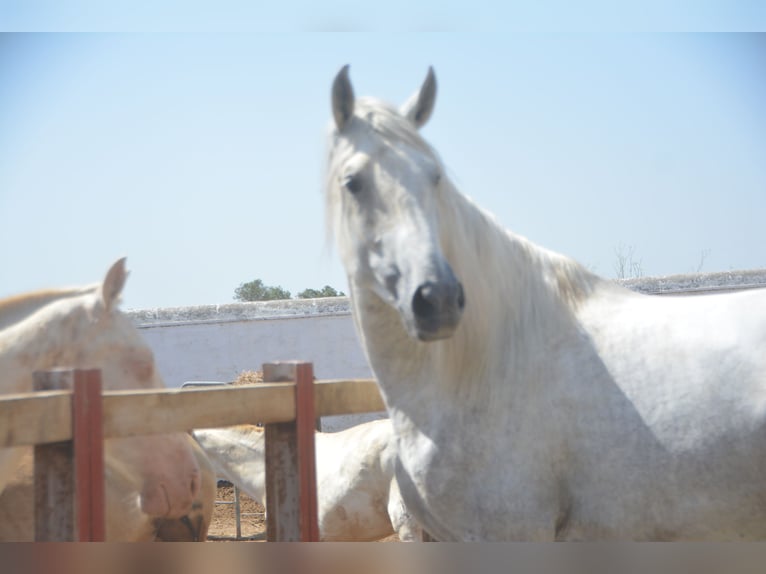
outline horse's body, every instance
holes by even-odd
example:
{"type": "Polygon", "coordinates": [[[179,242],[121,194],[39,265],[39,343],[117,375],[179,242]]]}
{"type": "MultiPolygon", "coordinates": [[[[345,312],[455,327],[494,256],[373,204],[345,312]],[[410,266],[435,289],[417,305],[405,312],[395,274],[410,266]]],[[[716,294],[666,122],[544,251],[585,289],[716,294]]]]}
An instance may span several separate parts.
{"type": "MultiPolygon", "coordinates": [[[[164,384],[154,369],[154,356],[128,318],[116,308],[127,275],[123,259],[110,268],[103,283],[90,287],[49,291],[9,298],[0,303],[0,393],[31,392],[33,371],[56,367],[101,368],[104,388],[109,390],[139,388],[163,388],[164,384]]],[[[172,518],[187,515],[199,490],[200,470],[193,451],[184,432],[160,435],[112,439],[106,441],[106,454],[135,472],[140,479],[140,502],[142,511],[152,516],[172,518]]],[[[0,493],[18,466],[24,453],[22,448],[0,449],[0,493]]]]}
{"type": "Polygon", "coordinates": [[[392,418],[400,462],[396,473],[405,503],[427,531],[440,540],[766,540],[766,292],[664,299],[634,293],[595,276],[568,258],[549,252],[506,230],[448,182],[439,159],[417,132],[434,108],[435,82],[431,72],[422,89],[399,111],[371,98],[355,100],[345,68],[333,84],[334,128],[327,184],[328,214],[346,270],[357,328],[392,418]]]}
{"type": "MultiPolygon", "coordinates": [[[[106,542],[186,541],[190,542],[206,540],[216,496],[216,477],[211,465],[198,445],[189,438],[201,471],[201,486],[189,513],[180,518],[159,518],[148,515],[141,511],[139,499],[141,486],[141,481],[134,468],[128,467],[109,455],[105,456],[106,542]]],[[[34,542],[34,510],[33,463],[32,448],[25,448],[23,457],[0,496],[0,542],[34,542]]]]}
{"type": "MultiPolygon", "coordinates": [[[[391,428],[389,420],[380,420],[359,425],[337,433],[315,433],[318,510],[320,539],[326,541],[368,541],[380,539],[396,532],[404,542],[420,539],[420,529],[412,519],[402,501],[394,475],[394,450],[391,440],[391,428]]],[[[194,435],[219,473],[261,504],[265,504],[265,443],[262,429],[249,425],[216,429],[194,430],[194,435]]]]}

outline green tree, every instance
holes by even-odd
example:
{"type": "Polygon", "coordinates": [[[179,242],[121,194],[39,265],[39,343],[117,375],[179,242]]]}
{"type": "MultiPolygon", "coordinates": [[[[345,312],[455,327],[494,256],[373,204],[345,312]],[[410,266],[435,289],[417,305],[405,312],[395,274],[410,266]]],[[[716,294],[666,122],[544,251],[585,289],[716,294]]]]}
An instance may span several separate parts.
{"type": "Polygon", "coordinates": [[[303,299],[313,298],[334,297],[338,297],[346,295],[342,291],[338,291],[334,288],[328,285],[319,290],[308,288],[301,292],[297,294],[297,297],[303,299]]]}
{"type": "Polygon", "coordinates": [[[235,290],[234,299],[240,301],[259,301],[272,300],[291,299],[291,293],[280,286],[266,286],[260,278],[249,282],[240,284],[235,290]]]}

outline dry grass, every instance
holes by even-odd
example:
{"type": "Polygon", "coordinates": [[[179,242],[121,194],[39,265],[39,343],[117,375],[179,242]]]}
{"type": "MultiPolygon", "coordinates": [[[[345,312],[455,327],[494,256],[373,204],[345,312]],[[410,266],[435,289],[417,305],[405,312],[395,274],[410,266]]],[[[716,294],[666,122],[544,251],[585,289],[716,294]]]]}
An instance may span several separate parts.
{"type": "Polygon", "coordinates": [[[234,385],[238,385],[258,383],[263,382],[263,373],[260,371],[244,371],[239,374],[237,378],[233,383],[234,385]]]}

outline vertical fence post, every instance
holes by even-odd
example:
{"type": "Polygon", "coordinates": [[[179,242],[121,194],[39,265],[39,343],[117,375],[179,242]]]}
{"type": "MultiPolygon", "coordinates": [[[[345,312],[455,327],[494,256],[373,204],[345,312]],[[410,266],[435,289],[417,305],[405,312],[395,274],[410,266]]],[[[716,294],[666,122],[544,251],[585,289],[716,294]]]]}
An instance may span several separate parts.
{"type": "Polygon", "coordinates": [[[314,380],[313,365],[309,363],[296,363],[295,368],[296,396],[296,418],[298,457],[298,466],[300,482],[300,493],[301,541],[319,542],[316,466],[315,441],[315,433],[317,422],[315,414],[314,395],[314,380]]]}
{"type": "Polygon", "coordinates": [[[34,446],[35,541],[105,541],[105,502],[101,380],[100,370],[81,370],[58,369],[33,373],[33,390],[72,390],[72,440],[34,446]]]}
{"type": "Polygon", "coordinates": [[[311,363],[291,362],[267,363],[263,365],[263,382],[295,382],[296,419],[292,422],[265,425],[266,493],[267,541],[319,541],[317,510],[314,434],[315,419],[313,389],[313,367],[311,363]]]}
{"type": "Polygon", "coordinates": [[[73,436],[75,463],[75,497],[78,541],[105,542],[105,488],[102,409],[102,390],[101,371],[95,370],[76,370],[74,374],[74,387],[72,409],[73,436]]]}
{"type": "MultiPolygon", "coordinates": [[[[34,445],[34,487],[35,541],[73,541],[75,519],[73,502],[74,496],[73,441],[34,445]]],[[[51,371],[33,373],[33,390],[38,391],[72,389],[73,371],[60,369],[51,371]]]]}

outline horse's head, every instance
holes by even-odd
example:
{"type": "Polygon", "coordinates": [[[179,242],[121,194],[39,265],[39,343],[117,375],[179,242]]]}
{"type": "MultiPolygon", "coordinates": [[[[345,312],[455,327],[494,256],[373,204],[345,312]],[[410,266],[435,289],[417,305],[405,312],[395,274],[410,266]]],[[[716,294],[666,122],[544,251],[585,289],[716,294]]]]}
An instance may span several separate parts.
{"type": "MultiPolygon", "coordinates": [[[[11,322],[6,335],[17,352],[20,368],[30,380],[32,371],[59,367],[101,370],[104,389],[113,390],[164,388],[164,383],[155,368],[154,355],[128,317],[118,310],[119,298],[127,277],[124,259],[119,259],[109,270],[103,282],[94,287],[45,292],[17,299],[0,307],[0,325],[11,322]]],[[[112,456],[135,468],[143,480],[141,495],[142,510],[148,514],[159,516],[181,516],[189,510],[199,487],[199,467],[184,432],[169,434],[109,439],[107,446],[112,456]]]]}
{"type": "Polygon", "coordinates": [[[369,290],[397,310],[409,335],[422,341],[433,341],[451,336],[459,323],[465,303],[463,288],[443,254],[437,207],[438,197],[444,185],[443,168],[436,154],[417,131],[430,117],[435,102],[436,82],[432,68],[420,89],[398,110],[370,98],[355,99],[346,66],[336,76],[332,90],[334,126],[327,186],[328,214],[349,279],[352,296],[359,290],[369,290]]]}
{"type": "Polygon", "coordinates": [[[98,367],[107,386],[112,390],[164,388],[164,383],[156,371],[153,352],[140,335],[130,319],[120,311],[118,307],[121,293],[128,276],[124,258],[114,263],[108,271],[102,283],[96,286],[90,297],[84,297],[79,310],[77,300],[72,300],[70,305],[63,305],[60,325],[70,333],[69,340],[76,349],[72,366],[77,368],[98,367]]]}

